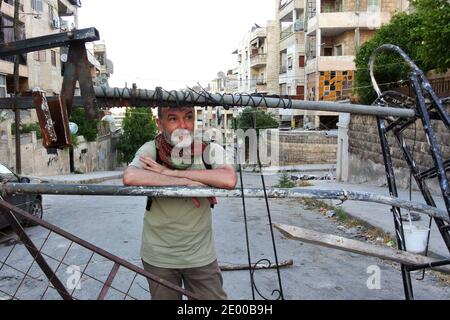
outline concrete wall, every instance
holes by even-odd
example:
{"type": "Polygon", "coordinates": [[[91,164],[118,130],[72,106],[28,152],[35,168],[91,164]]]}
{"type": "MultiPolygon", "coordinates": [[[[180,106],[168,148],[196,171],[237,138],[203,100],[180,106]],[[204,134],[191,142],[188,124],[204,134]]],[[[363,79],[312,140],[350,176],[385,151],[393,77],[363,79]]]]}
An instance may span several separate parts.
{"type": "MultiPolygon", "coordinates": [[[[369,116],[362,116],[352,115],[349,127],[349,175],[348,180],[355,183],[366,182],[372,182],[378,184],[382,184],[386,183],[386,179],[384,165],[375,117],[369,116]]],[[[422,171],[433,166],[433,160],[429,150],[429,146],[420,121],[416,122],[416,132],[413,125],[403,132],[406,140],[412,150],[415,143],[414,152],[414,158],[420,169],[422,171]]],[[[404,160],[400,149],[392,134],[389,134],[389,142],[398,185],[401,187],[407,187],[409,182],[409,168],[404,160]]],[[[434,122],[433,127],[436,133],[442,155],[447,159],[450,157],[450,134],[446,128],[439,123],[434,122]]],[[[433,190],[438,190],[437,179],[430,181],[430,188],[433,190]]]]}
{"type": "MultiPolygon", "coordinates": [[[[306,132],[279,132],[279,144],[278,142],[280,161],[279,166],[299,165],[306,164],[317,164],[336,163],[337,151],[337,136],[328,136],[323,132],[304,131],[306,132]]],[[[270,135],[268,135],[268,141],[270,141],[270,135]]]]}
{"type": "MultiPolygon", "coordinates": [[[[37,140],[34,132],[21,135],[22,171],[24,175],[42,176],[64,174],[70,174],[70,166],[69,149],[57,150],[57,154],[48,154],[46,149],[42,145],[42,140],[37,140]]],[[[113,170],[117,165],[117,158],[115,146],[115,141],[109,134],[101,136],[95,142],[86,142],[83,137],[79,137],[79,144],[74,150],[74,157],[75,169],[82,172],[103,171],[113,170]]],[[[15,168],[15,137],[11,134],[10,127],[10,123],[6,121],[0,124],[0,162],[14,170],[15,168]]]]}

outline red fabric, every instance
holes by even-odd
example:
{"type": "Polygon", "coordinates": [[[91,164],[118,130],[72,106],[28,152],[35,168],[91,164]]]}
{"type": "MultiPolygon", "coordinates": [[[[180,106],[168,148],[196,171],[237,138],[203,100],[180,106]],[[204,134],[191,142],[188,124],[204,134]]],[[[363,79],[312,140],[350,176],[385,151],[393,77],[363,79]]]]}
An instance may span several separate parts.
{"type": "MultiPolygon", "coordinates": [[[[168,168],[173,169],[180,169],[174,167],[172,163],[171,156],[174,148],[165,138],[163,134],[159,134],[155,139],[156,148],[160,159],[168,168]]],[[[201,156],[206,148],[206,144],[202,142],[201,154],[199,150],[197,150],[193,147],[195,146],[195,140],[191,145],[191,158],[193,163],[194,156],[201,156]],[[197,154],[194,154],[195,151],[197,151],[197,154]]],[[[180,157],[183,157],[183,148],[176,148],[179,149],[178,153],[180,157]]]]}

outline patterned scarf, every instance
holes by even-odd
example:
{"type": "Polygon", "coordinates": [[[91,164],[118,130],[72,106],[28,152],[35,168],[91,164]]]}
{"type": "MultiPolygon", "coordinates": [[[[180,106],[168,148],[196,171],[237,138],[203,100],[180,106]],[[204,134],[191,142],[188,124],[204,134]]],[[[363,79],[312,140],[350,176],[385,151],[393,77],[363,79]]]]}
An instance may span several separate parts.
{"type": "Polygon", "coordinates": [[[198,141],[194,141],[191,145],[190,160],[183,159],[183,148],[173,147],[165,138],[163,134],[159,134],[155,139],[156,148],[161,162],[171,169],[184,170],[190,167],[194,162],[194,158],[197,156],[202,156],[203,152],[206,148],[206,144],[202,142],[198,141]],[[179,155],[179,159],[172,159],[172,153],[174,152],[179,155]],[[196,143],[198,146],[201,142],[201,148],[195,148],[196,143]],[[194,150],[196,149],[202,149],[200,150],[194,150]]]}

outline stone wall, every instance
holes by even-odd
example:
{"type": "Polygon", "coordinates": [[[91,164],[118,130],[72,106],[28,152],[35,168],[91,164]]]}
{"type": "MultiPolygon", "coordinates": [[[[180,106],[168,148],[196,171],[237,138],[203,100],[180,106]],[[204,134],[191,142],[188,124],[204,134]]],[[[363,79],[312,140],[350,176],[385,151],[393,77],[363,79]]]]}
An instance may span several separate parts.
{"type": "MultiPolygon", "coordinates": [[[[278,145],[279,149],[280,166],[289,166],[307,164],[325,164],[329,163],[334,164],[336,163],[337,150],[337,136],[328,136],[323,132],[316,132],[312,131],[302,132],[291,132],[280,132],[278,145]]],[[[268,141],[270,141],[270,135],[268,135],[268,141]]]]}
{"type": "MultiPolygon", "coordinates": [[[[35,132],[21,135],[22,173],[25,175],[40,176],[44,176],[66,174],[70,174],[70,160],[69,149],[59,150],[54,154],[48,154],[47,150],[42,145],[42,140],[37,140],[35,132]]],[[[76,170],[82,172],[105,171],[114,170],[117,164],[117,159],[115,147],[115,140],[111,138],[110,134],[102,134],[96,141],[90,142],[86,142],[83,137],[78,137],[78,145],[74,150],[74,162],[76,170]]],[[[0,123],[0,163],[4,164],[15,171],[15,138],[11,133],[11,124],[7,122],[0,123]]]]}
{"type": "MultiPolygon", "coordinates": [[[[386,179],[384,165],[375,117],[369,116],[352,115],[349,127],[349,181],[357,183],[366,182],[372,182],[378,184],[382,184],[386,183],[386,179]]],[[[421,171],[433,166],[433,160],[429,150],[429,146],[422,126],[420,120],[416,124],[416,131],[413,125],[406,129],[403,133],[407,143],[412,150],[414,146],[414,158],[421,171]]],[[[409,180],[409,169],[403,157],[397,142],[392,133],[388,134],[389,143],[398,186],[404,188],[408,186],[409,180]]],[[[450,133],[441,123],[433,122],[433,129],[435,130],[442,155],[446,159],[450,159],[450,133]]],[[[430,181],[430,189],[437,191],[438,189],[437,178],[434,181],[430,181]]]]}

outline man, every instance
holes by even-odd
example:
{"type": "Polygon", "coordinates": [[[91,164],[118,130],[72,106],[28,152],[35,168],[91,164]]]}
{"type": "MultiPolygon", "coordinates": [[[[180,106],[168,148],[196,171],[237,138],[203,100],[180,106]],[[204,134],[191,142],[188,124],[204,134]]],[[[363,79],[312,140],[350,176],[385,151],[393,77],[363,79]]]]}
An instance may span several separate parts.
{"type": "MultiPolygon", "coordinates": [[[[217,203],[215,198],[200,199],[196,198],[154,198],[148,202],[144,219],[141,253],[144,269],[181,287],[183,283],[186,289],[205,299],[226,299],[227,296],[222,287],[223,281],[215,253],[212,229],[211,207],[217,203]]],[[[195,119],[194,108],[188,106],[180,108],[159,107],[157,123],[160,133],[154,140],[145,144],[138,150],[134,159],[125,172],[123,180],[125,185],[142,186],[180,186],[203,187],[208,186],[225,189],[235,189],[237,179],[232,160],[218,144],[205,145],[193,139],[195,119]]],[[[172,300],[183,299],[180,294],[149,280],[149,284],[152,300],[172,300]]]]}

